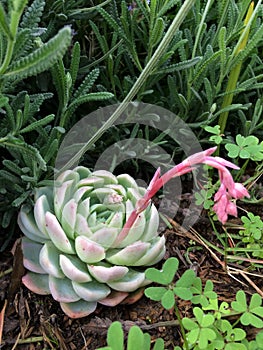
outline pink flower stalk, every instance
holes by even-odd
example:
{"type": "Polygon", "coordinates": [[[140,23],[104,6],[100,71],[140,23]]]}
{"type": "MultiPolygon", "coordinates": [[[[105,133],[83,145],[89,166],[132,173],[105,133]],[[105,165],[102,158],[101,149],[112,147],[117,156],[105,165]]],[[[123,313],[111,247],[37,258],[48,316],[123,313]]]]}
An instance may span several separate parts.
{"type": "Polygon", "coordinates": [[[246,197],[250,197],[248,192],[244,186],[240,183],[235,183],[227,167],[234,169],[240,169],[236,165],[220,157],[215,157],[211,156],[215,151],[217,147],[213,147],[204,151],[191,155],[181,163],[177,165],[165,173],[164,175],[160,176],[160,168],[157,169],[149,185],[145,194],[136,204],[136,208],[131,214],[118,237],[118,242],[122,241],[127,235],[130,229],[134,223],[138,215],[149,205],[152,198],[160,188],[172,178],[185,174],[195,169],[194,165],[201,164],[206,164],[219,170],[219,176],[221,184],[219,189],[214,198],[215,204],[213,208],[219,219],[224,225],[227,220],[229,215],[237,216],[237,208],[235,203],[231,200],[240,199],[246,197]]]}

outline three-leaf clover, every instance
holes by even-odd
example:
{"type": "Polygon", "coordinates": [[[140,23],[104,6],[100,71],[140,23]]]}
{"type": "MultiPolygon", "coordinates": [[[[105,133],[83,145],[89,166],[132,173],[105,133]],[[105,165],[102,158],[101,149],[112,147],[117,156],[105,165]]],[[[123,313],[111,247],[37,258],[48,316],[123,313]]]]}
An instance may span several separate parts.
{"type": "MultiPolygon", "coordinates": [[[[128,335],[127,344],[127,350],[141,349],[144,350],[150,350],[151,346],[151,336],[147,333],[143,333],[142,330],[137,326],[135,325],[130,328],[128,335]]],[[[124,350],[124,334],[121,323],[116,321],[111,324],[108,330],[107,337],[107,346],[96,350],[124,350]]],[[[162,338],[158,338],[155,342],[153,350],[164,350],[164,342],[162,338]]]]}
{"type": "Polygon", "coordinates": [[[257,293],[253,294],[250,301],[249,306],[247,304],[246,296],[244,291],[241,290],[237,292],[236,296],[236,300],[231,303],[231,307],[236,311],[242,313],[240,320],[241,323],[246,326],[251,325],[257,328],[263,328],[263,307],[261,306],[262,300],[261,296],[257,293]]]}
{"type": "Polygon", "coordinates": [[[209,137],[209,141],[211,141],[218,145],[222,142],[223,138],[222,139],[223,134],[221,134],[220,127],[221,126],[217,125],[213,127],[209,126],[206,126],[204,129],[209,133],[213,134],[213,135],[209,137]]]}
{"type": "MultiPolygon", "coordinates": [[[[238,232],[242,235],[249,236],[247,237],[253,236],[254,239],[257,240],[261,239],[263,232],[263,222],[259,216],[252,214],[254,213],[248,212],[247,216],[242,216],[241,219],[244,225],[244,229],[246,230],[241,230],[238,232]]],[[[248,240],[244,240],[242,241],[246,241],[248,240]]]]}
{"type": "Polygon", "coordinates": [[[183,327],[188,330],[187,337],[189,344],[198,344],[199,349],[207,349],[209,343],[217,338],[217,333],[210,327],[214,325],[215,319],[212,314],[204,314],[203,310],[198,307],[194,307],[193,310],[194,316],[195,314],[196,321],[193,320],[186,317],[182,319],[183,327]]]}
{"type": "Polygon", "coordinates": [[[195,200],[196,205],[203,205],[204,209],[208,210],[209,209],[213,206],[214,202],[212,198],[213,195],[215,191],[215,189],[211,188],[207,190],[205,189],[201,189],[201,191],[197,192],[195,192],[195,196],[196,202],[195,200]]]}
{"type": "Polygon", "coordinates": [[[231,158],[235,158],[239,157],[243,159],[251,159],[255,161],[259,161],[263,160],[263,140],[260,144],[258,138],[252,135],[245,137],[239,134],[236,137],[236,144],[230,143],[226,143],[225,147],[228,152],[228,156],[231,158]]]}
{"type": "Polygon", "coordinates": [[[169,258],[163,265],[162,270],[160,271],[154,268],[150,268],[146,270],[146,278],[152,281],[166,286],[164,287],[150,287],[145,290],[145,295],[152,300],[160,301],[163,307],[168,310],[174,306],[175,302],[175,295],[179,296],[182,300],[191,300],[193,295],[191,289],[192,285],[196,278],[194,271],[190,269],[185,271],[175,284],[173,283],[174,277],[179,265],[179,262],[177,258],[169,258]]]}
{"type": "Polygon", "coordinates": [[[157,301],[161,301],[162,306],[167,310],[171,309],[174,305],[175,301],[174,294],[171,287],[169,287],[173,280],[176,272],[178,271],[179,262],[177,258],[170,258],[165,261],[160,272],[157,268],[150,268],[146,270],[145,275],[146,273],[146,278],[154,282],[167,286],[168,287],[150,287],[145,290],[145,295],[152,300],[157,301]]]}
{"type": "Polygon", "coordinates": [[[225,347],[223,348],[226,350],[245,350],[247,349],[245,345],[241,344],[240,341],[244,340],[246,337],[246,333],[243,329],[239,328],[234,328],[228,320],[220,320],[219,325],[218,323],[218,328],[222,334],[224,339],[224,343],[226,343],[225,347]]]}
{"type": "Polygon", "coordinates": [[[209,300],[217,299],[217,294],[213,290],[213,283],[211,280],[207,280],[203,290],[202,285],[202,281],[200,277],[196,277],[196,278],[191,289],[193,296],[191,300],[193,304],[199,304],[203,307],[208,306],[209,304],[209,300]]]}

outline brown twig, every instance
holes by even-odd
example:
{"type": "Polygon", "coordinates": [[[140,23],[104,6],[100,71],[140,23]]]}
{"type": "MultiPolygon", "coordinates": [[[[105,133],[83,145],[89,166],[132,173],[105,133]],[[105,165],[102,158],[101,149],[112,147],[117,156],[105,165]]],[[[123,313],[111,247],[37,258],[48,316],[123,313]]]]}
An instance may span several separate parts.
{"type": "Polygon", "coordinates": [[[7,304],[7,300],[5,300],[4,305],[0,313],[0,346],[2,343],[2,337],[4,322],[4,317],[7,304]]]}

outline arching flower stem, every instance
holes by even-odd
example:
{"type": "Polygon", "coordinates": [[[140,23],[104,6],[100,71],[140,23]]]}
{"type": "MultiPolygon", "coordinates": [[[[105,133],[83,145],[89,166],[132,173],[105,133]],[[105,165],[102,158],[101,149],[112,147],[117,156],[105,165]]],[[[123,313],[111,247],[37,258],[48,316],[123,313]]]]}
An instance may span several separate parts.
{"type": "Polygon", "coordinates": [[[147,208],[153,197],[167,182],[173,178],[187,173],[195,169],[195,165],[201,164],[205,164],[217,169],[219,173],[219,177],[221,184],[219,189],[214,198],[215,204],[213,208],[219,219],[223,224],[227,221],[228,215],[237,216],[237,210],[235,202],[231,199],[240,199],[244,197],[250,197],[248,192],[244,186],[240,183],[235,183],[230,172],[227,168],[228,167],[236,170],[239,169],[236,165],[220,157],[216,157],[210,156],[215,152],[217,147],[213,147],[201,152],[191,155],[182,162],[171,169],[161,176],[160,172],[160,168],[157,169],[150,183],[144,196],[137,201],[135,209],[133,210],[125,224],[117,239],[117,243],[120,243],[128,234],[130,229],[135,222],[139,214],[147,208]]]}

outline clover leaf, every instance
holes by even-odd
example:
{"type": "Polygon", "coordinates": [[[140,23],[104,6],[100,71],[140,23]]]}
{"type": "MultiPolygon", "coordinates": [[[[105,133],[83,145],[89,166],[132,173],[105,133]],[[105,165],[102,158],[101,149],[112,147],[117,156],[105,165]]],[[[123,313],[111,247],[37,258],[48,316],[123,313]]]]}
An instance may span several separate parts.
{"type": "MultiPolygon", "coordinates": [[[[143,333],[141,329],[137,325],[133,325],[130,329],[128,335],[127,343],[127,350],[141,349],[146,350],[151,350],[151,338],[148,333],[143,333]]],[[[107,346],[102,348],[96,350],[122,350],[126,349],[126,346],[124,349],[124,334],[121,323],[118,321],[114,321],[110,326],[108,330],[107,337],[107,346]]],[[[152,350],[164,350],[164,343],[163,339],[159,338],[155,342],[154,346],[152,350]]]]}
{"type": "Polygon", "coordinates": [[[213,134],[213,135],[209,137],[209,141],[211,141],[218,145],[222,142],[223,138],[222,137],[223,135],[221,134],[220,127],[219,125],[215,125],[214,127],[208,126],[207,125],[204,129],[209,133],[213,134]]]}
{"type": "Polygon", "coordinates": [[[260,144],[258,138],[252,135],[245,137],[239,134],[236,137],[236,142],[235,144],[231,143],[226,143],[225,147],[228,152],[228,156],[231,158],[235,158],[239,157],[243,159],[251,159],[255,161],[259,161],[263,160],[263,140],[260,144]]]}
{"type": "Polygon", "coordinates": [[[191,300],[193,304],[198,304],[202,305],[202,307],[208,306],[209,304],[209,299],[217,299],[217,294],[213,290],[213,283],[211,280],[207,280],[203,291],[202,282],[200,277],[196,277],[195,282],[194,280],[193,285],[191,288],[192,293],[194,294],[191,300]]]}
{"type": "Polygon", "coordinates": [[[246,236],[248,236],[248,240],[242,240],[250,242],[249,237],[251,236],[256,240],[257,240],[261,239],[263,232],[263,222],[259,216],[252,214],[254,213],[248,212],[247,216],[242,216],[241,219],[244,225],[244,230],[241,230],[240,229],[239,234],[246,236]]]}
{"type": "Polygon", "coordinates": [[[191,299],[193,295],[191,289],[191,288],[196,277],[195,272],[191,269],[185,271],[178,281],[177,281],[173,290],[175,294],[184,300],[191,300],[191,299]]]}
{"type": "Polygon", "coordinates": [[[179,264],[179,262],[177,258],[170,258],[166,260],[167,261],[163,264],[161,272],[155,268],[150,268],[146,270],[145,275],[146,273],[146,278],[154,282],[165,285],[169,285],[173,280],[178,268],[179,264]]]}
{"type": "Polygon", "coordinates": [[[214,202],[212,199],[212,197],[215,191],[213,190],[215,189],[211,189],[205,190],[206,189],[202,189],[198,192],[195,192],[196,205],[203,205],[204,209],[206,209],[206,210],[212,207],[214,203],[214,202]]]}
{"type": "Polygon", "coordinates": [[[189,331],[187,334],[187,339],[190,344],[198,344],[200,349],[207,349],[210,342],[216,339],[217,335],[215,331],[209,327],[213,326],[215,319],[213,315],[209,314],[205,314],[201,308],[196,307],[192,310],[196,318],[196,322],[188,318],[183,318],[182,321],[184,328],[189,331]]]}
{"type": "Polygon", "coordinates": [[[263,307],[261,306],[262,300],[261,296],[260,295],[256,293],[252,295],[249,306],[248,307],[245,292],[241,290],[237,292],[236,296],[236,300],[231,303],[232,308],[236,311],[242,313],[240,320],[241,323],[246,326],[251,325],[257,328],[263,328],[263,307]]]}

